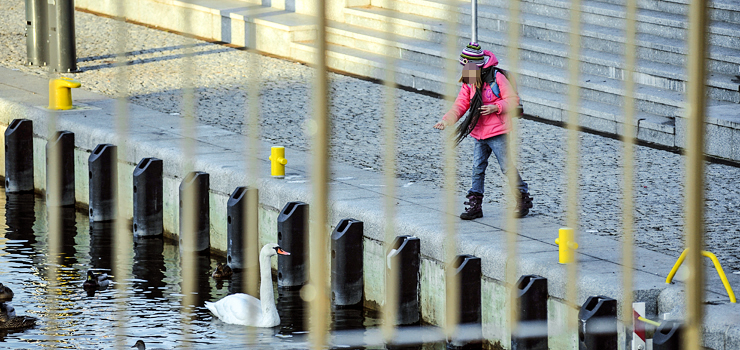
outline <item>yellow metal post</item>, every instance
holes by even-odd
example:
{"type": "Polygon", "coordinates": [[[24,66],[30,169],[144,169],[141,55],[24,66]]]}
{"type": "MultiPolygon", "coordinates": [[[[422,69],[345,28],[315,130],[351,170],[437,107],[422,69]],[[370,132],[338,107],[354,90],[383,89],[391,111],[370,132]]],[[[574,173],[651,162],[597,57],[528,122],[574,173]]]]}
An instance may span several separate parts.
{"type": "Polygon", "coordinates": [[[275,146],[271,148],[271,154],[269,158],[271,162],[271,176],[278,178],[284,178],[285,174],[285,165],[287,164],[287,160],[285,157],[285,148],[282,146],[275,146]]]}
{"type": "Polygon", "coordinates": [[[56,110],[68,110],[72,108],[72,103],[71,88],[78,88],[82,85],[80,82],[71,78],[61,77],[61,78],[49,80],[49,109],[56,110]]]}
{"type": "Polygon", "coordinates": [[[575,262],[575,251],[579,246],[574,240],[574,230],[571,228],[559,228],[559,236],[554,242],[559,245],[559,263],[564,264],[569,264],[575,262]]]}

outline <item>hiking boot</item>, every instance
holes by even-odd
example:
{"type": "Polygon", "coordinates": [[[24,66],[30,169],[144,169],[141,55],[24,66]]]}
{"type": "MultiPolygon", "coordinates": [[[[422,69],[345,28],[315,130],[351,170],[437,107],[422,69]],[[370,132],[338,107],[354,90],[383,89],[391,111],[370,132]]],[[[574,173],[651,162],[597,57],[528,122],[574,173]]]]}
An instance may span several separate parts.
{"type": "Polygon", "coordinates": [[[525,192],[520,192],[520,196],[517,200],[517,204],[514,215],[519,218],[526,216],[529,212],[529,208],[530,210],[533,206],[533,198],[529,196],[529,193],[525,192]]]}
{"type": "Polygon", "coordinates": [[[461,219],[466,220],[470,220],[483,217],[482,210],[482,204],[483,194],[475,192],[471,192],[465,197],[469,200],[463,203],[468,206],[465,210],[460,216],[461,219]]]}

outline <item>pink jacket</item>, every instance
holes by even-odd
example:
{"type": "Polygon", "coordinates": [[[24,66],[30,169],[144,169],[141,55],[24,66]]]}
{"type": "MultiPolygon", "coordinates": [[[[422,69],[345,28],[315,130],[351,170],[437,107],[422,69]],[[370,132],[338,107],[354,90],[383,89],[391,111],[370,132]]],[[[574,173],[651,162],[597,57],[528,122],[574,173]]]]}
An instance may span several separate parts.
{"type": "MultiPolygon", "coordinates": [[[[494,104],[498,106],[499,112],[487,115],[481,115],[476,125],[471,132],[470,135],[476,139],[481,140],[509,132],[511,127],[511,122],[506,116],[507,108],[517,106],[519,102],[518,97],[514,92],[507,78],[501,73],[497,71],[496,78],[500,91],[501,98],[496,97],[488,84],[484,83],[482,90],[482,101],[483,105],[489,105],[494,104]]],[[[474,85],[463,84],[460,91],[451,109],[444,115],[443,120],[452,125],[456,123],[468,110],[472,99],[476,90],[474,85]]],[[[487,68],[499,64],[495,54],[485,49],[483,54],[489,56],[489,61],[485,64],[483,68],[487,68]]]]}

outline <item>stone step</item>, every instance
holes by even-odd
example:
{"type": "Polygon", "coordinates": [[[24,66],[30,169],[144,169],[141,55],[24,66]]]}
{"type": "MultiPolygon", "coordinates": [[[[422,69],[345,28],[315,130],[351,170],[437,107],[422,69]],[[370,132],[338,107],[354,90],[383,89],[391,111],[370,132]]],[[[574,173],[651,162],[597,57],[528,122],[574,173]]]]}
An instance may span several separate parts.
{"type": "MultiPolygon", "coordinates": [[[[668,117],[674,117],[680,115],[683,107],[684,93],[660,89],[655,87],[638,84],[635,91],[636,105],[637,110],[648,113],[668,117]]],[[[519,86],[526,87],[535,87],[540,90],[567,95],[569,79],[567,69],[534,63],[528,61],[526,65],[520,65],[520,71],[519,86]]],[[[600,102],[612,105],[618,108],[622,106],[624,90],[622,81],[615,79],[581,73],[579,81],[581,99],[600,102]]]]}
{"type": "MultiPolygon", "coordinates": [[[[327,66],[332,69],[340,71],[380,80],[386,78],[387,57],[379,54],[351,48],[334,44],[327,44],[327,66]]],[[[440,68],[403,59],[395,60],[396,83],[420,91],[427,91],[437,93],[443,93],[448,85],[456,90],[460,88],[442,82],[440,68]]],[[[293,42],[290,47],[293,57],[301,57],[302,61],[315,64],[317,47],[313,41],[305,41],[303,42],[293,42]]]]}
{"type": "MultiPolygon", "coordinates": [[[[637,14],[637,32],[674,39],[686,40],[688,24],[688,18],[682,14],[676,14],[646,9],[640,9],[637,14]]],[[[582,21],[585,23],[619,29],[623,29],[625,25],[626,11],[625,7],[592,0],[584,0],[582,7],[582,21]]],[[[522,3],[522,10],[527,13],[546,15],[550,17],[570,20],[570,2],[559,0],[538,0],[537,3],[528,2],[522,3]]],[[[740,35],[740,25],[719,21],[710,22],[708,30],[710,39],[714,45],[728,47],[737,47],[737,39],[740,35]]]]}
{"type": "MultiPolygon", "coordinates": [[[[358,27],[386,29],[386,15],[393,15],[392,20],[395,24],[394,31],[399,34],[424,41],[441,42],[446,36],[442,23],[425,17],[395,12],[389,14],[387,9],[369,8],[349,8],[345,10],[349,22],[358,27]]],[[[678,92],[686,91],[681,76],[675,73],[683,71],[683,67],[671,67],[660,62],[651,62],[645,59],[646,69],[638,69],[637,81],[646,84],[665,89],[672,89],[678,92]]],[[[522,52],[536,61],[563,68],[568,54],[566,44],[549,42],[525,36],[522,47],[528,52],[522,52]]],[[[584,51],[582,59],[586,63],[584,70],[592,74],[601,74],[608,78],[623,79],[623,73],[621,60],[617,54],[611,54],[589,49],[584,51]]],[[[739,84],[733,82],[734,76],[714,72],[710,77],[710,97],[715,98],[720,101],[740,102],[739,84]]],[[[500,33],[480,29],[479,34],[479,42],[499,52],[506,52],[503,49],[506,44],[505,36],[500,33]]],[[[463,25],[457,23],[457,34],[463,36],[470,30],[463,25]]],[[[460,38],[459,46],[464,45],[465,40],[460,38]]],[[[420,62],[431,63],[432,60],[422,60],[420,62]]],[[[423,47],[429,47],[432,43],[428,43],[423,47]]],[[[337,44],[345,45],[338,41],[337,44]]]]}
{"type": "MultiPolygon", "coordinates": [[[[710,12],[710,18],[715,21],[719,21],[740,24],[740,3],[733,0],[716,0],[707,2],[710,12]]],[[[638,7],[643,9],[682,15],[688,15],[689,0],[638,0],[638,7]]],[[[595,0],[600,2],[622,6],[626,6],[626,0],[595,0]]]]}
{"type": "MultiPolygon", "coordinates": [[[[389,41],[384,32],[337,22],[328,22],[327,40],[331,43],[361,50],[380,53],[421,63],[442,67],[449,54],[445,54],[444,45],[437,43],[396,35],[389,41]]],[[[635,81],[639,84],[685,93],[684,68],[646,60],[638,60],[635,81]]],[[[523,62],[519,65],[524,67],[530,62],[560,67],[567,67],[568,48],[564,45],[524,37],[520,44],[520,58],[523,62]]],[[[581,56],[581,69],[583,73],[624,80],[624,65],[622,56],[584,49],[581,56]]],[[[740,102],[740,95],[737,91],[740,83],[733,82],[734,76],[712,73],[708,77],[709,96],[720,101],[740,102]]],[[[480,41],[484,46],[496,53],[501,61],[505,63],[506,41],[499,37],[491,43],[480,41]]],[[[465,38],[458,42],[459,48],[465,44],[465,38]]],[[[480,38],[494,37],[486,35],[480,38]]]]}
{"type": "MultiPolygon", "coordinates": [[[[377,79],[384,79],[386,58],[379,54],[337,45],[331,44],[327,55],[330,67],[334,69],[367,76],[377,79]]],[[[444,73],[442,69],[399,58],[396,62],[396,83],[443,94],[447,85],[453,85],[456,92],[459,88],[456,82],[445,82],[443,77],[444,73]]],[[[543,65],[527,64],[525,68],[520,66],[519,89],[523,91],[534,89],[567,96],[567,74],[565,70],[543,65]]],[[[651,87],[638,85],[635,93],[637,109],[642,112],[671,118],[679,114],[683,104],[682,100],[683,94],[661,90],[651,87]]],[[[598,101],[601,105],[608,104],[612,106],[606,110],[619,110],[623,99],[621,95],[623,91],[620,83],[613,79],[592,76],[583,74],[579,83],[581,87],[581,100],[598,101]]],[[[292,54],[304,57],[312,57],[315,48],[312,42],[301,42],[291,46],[297,51],[292,54]]],[[[562,109],[563,105],[559,103],[549,107],[562,109]]],[[[504,64],[501,68],[508,68],[504,64]]]]}
{"type": "MultiPolygon", "coordinates": [[[[449,6],[445,0],[372,0],[371,5],[378,7],[440,19],[450,19],[450,12],[459,23],[470,24],[471,10],[468,2],[456,2],[456,6],[449,6]]],[[[637,17],[638,27],[638,32],[674,39],[685,40],[687,24],[686,16],[649,10],[640,10],[637,17]]],[[[626,12],[623,6],[590,0],[583,0],[581,8],[581,19],[582,23],[610,28],[623,29],[625,25],[626,12]]],[[[570,2],[562,0],[539,0],[535,2],[522,2],[521,9],[524,14],[529,14],[566,21],[565,25],[569,25],[570,13],[570,2]]],[[[489,19],[507,21],[510,17],[507,10],[508,2],[499,0],[480,0],[478,6],[479,27],[484,27],[488,25],[489,19]]],[[[710,39],[714,45],[729,47],[737,47],[737,39],[740,35],[740,29],[737,25],[721,22],[715,22],[709,27],[710,39]]]]}
{"type": "MultiPolygon", "coordinates": [[[[624,117],[620,108],[594,101],[582,100],[579,103],[579,126],[593,130],[614,135],[624,135],[624,117]]],[[[519,92],[524,103],[525,113],[549,120],[566,122],[568,118],[567,95],[540,90],[536,88],[521,88],[519,92]]],[[[633,126],[635,126],[635,135],[639,140],[671,147],[675,146],[675,118],[663,117],[643,112],[637,112],[633,120],[633,126]]]]}
{"type": "MultiPolygon", "coordinates": [[[[384,56],[360,50],[328,44],[327,63],[330,68],[354,74],[360,74],[377,79],[384,79],[386,76],[384,56]]],[[[539,88],[520,84],[519,92],[526,113],[545,119],[561,122],[567,120],[567,93],[548,91],[539,88]]],[[[440,92],[447,88],[459,91],[459,85],[442,83],[444,73],[439,69],[398,58],[395,67],[395,77],[397,83],[427,91],[440,92]]],[[[605,103],[582,99],[579,103],[579,125],[596,131],[612,134],[622,134],[624,129],[624,120],[619,107],[605,103]]],[[[673,147],[675,131],[673,117],[665,117],[641,111],[636,113],[633,124],[637,126],[636,136],[643,141],[673,147]]],[[[316,48],[313,42],[296,42],[291,45],[293,55],[304,58],[310,62],[315,59],[316,48]]],[[[533,73],[522,71],[522,76],[533,73]]],[[[581,90],[589,90],[585,87],[581,90]]]]}
{"type": "MultiPolygon", "coordinates": [[[[404,13],[376,7],[354,7],[345,9],[346,23],[383,31],[386,25],[386,19],[391,18],[397,25],[395,29],[397,34],[408,36],[427,41],[443,42],[447,35],[442,21],[427,17],[404,13]]],[[[639,34],[638,39],[638,58],[681,66],[685,65],[685,41],[663,38],[648,34],[639,34]]],[[[522,19],[522,38],[532,38],[567,45],[569,41],[568,32],[569,26],[565,20],[552,20],[541,16],[529,15],[522,19]]],[[[600,26],[584,25],[582,40],[582,47],[597,51],[620,55],[624,53],[624,38],[621,32],[600,26]]],[[[721,74],[734,75],[740,73],[740,51],[736,48],[728,48],[717,46],[711,46],[709,69],[721,74]]],[[[491,40],[495,38],[506,38],[508,28],[505,21],[499,20],[496,25],[489,24],[486,28],[479,28],[479,41],[491,40]]],[[[470,28],[463,24],[458,24],[457,34],[463,37],[469,37],[470,28]]]]}

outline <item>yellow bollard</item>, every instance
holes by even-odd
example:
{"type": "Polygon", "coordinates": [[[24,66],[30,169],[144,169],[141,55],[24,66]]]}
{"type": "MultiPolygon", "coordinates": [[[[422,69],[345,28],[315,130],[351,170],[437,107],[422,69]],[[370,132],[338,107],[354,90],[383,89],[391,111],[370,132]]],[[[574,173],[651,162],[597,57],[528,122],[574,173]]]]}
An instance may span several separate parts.
{"type": "MultiPolygon", "coordinates": [[[[716,255],[710,252],[706,251],[701,251],[702,255],[709,258],[713,263],[722,282],[727,292],[730,299],[731,303],[736,303],[736,297],[734,293],[723,269],[716,255]]],[[[688,251],[687,247],[681,254],[666,278],[666,283],[669,284],[671,283],[675,275],[685,259],[688,251]]]]}
{"type": "Polygon", "coordinates": [[[285,157],[285,148],[282,146],[275,146],[271,148],[271,154],[269,158],[271,162],[271,176],[278,178],[284,178],[285,174],[285,165],[287,164],[287,160],[285,157]]]}
{"type": "Polygon", "coordinates": [[[559,236],[554,242],[559,245],[559,263],[566,264],[575,262],[575,250],[578,249],[578,244],[574,241],[574,230],[570,228],[559,228],[559,236]]]}
{"type": "Polygon", "coordinates": [[[78,88],[82,85],[80,82],[71,78],[61,77],[62,78],[49,80],[49,109],[56,110],[68,110],[72,108],[72,103],[71,88],[78,88]]]}

